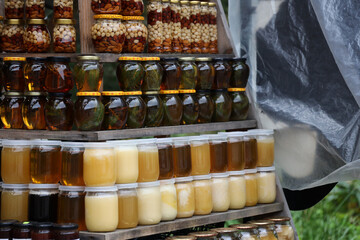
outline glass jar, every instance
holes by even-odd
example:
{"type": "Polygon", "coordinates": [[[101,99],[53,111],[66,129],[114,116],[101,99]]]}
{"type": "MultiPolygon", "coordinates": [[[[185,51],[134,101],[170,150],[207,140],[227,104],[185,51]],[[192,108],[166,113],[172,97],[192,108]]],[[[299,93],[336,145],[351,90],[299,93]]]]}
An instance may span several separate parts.
{"type": "Polygon", "coordinates": [[[117,171],[116,178],[116,184],[123,184],[134,183],[137,181],[139,174],[139,155],[136,140],[132,141],[133,140],[124,140],[120,141],[115,141],[111,143],[114,144],[116,171],[117,171]]]}
{"type": "Polygon", "coordinates": [[[143,59],[139,57],[120,57],[119,59],[119,63],[117,67],[116,73],[119,84],[121,90],[126,91],[140,91],[143,83],[143,80],[145,76],[145,70],[143,66],[140,61],[143,59]]]}
{"type": "Polygon", "coordinates": [[[36,140],[31,142],[30,163],[30,175],[32,183],[41,184],[55,184],[59,182],[61,178],[61,142],[59,141],[36,140]]]}
{"type": "Polygon", "coordinates": [[[218,240],[238,240],[238,236],[237,229],[231,228],[215,228],[210,230],[218,233],[218,240]]]}
{"type": "Polygon", "coordinates": [[[33,240],[48,239],[52,239],[53,236],[52,231],[53,223],[49,222],[36,222],[31,224],[31,239],[33,240]]]}
{"type": "Polygon", "coordinates": [[[47,57],[48,61],[47,70],[45,81],[45,90],[50,93],[55,92],[61,92],[66,93],[72,90],[74,84],[73,81],[72,73],[71,69],[69,65],[70,61],[70,58],[64,57],[47,57]]]}
{"type": "Polygon", "coordinates": [[[205,231],[201,232],[195,232],[188,234],[195,237],[196,237],[197,240],[215,240],[219,239],[217,237],[218,234],[216,232],[212,231],[205,231]]]}
{"type": "Polygon", "coordinates": [[[172,138],[158,138],[157,141],[156,141],[159,153],[159,165],[160,173],[159,178],[160,180],[169,179],[173,178],[174,175],[173,146],[172,138]]]}
{"type": "Polygon", "coordinates": [[[46,64],[47,60],[46,58],[30,57],[31,58],[26,58],[26,63],[24,67],[24,76],[26,89],[25,90],[30,92],[32,91],[36,91],[40,92],[44,91],[44,86],[46,75],[46,64]]]}
{"type": "Polygon", "coordinates": [[[202,37],[201,12],[200,2],[198,1],[191,1],[190,4],[191,7],[190,12],[190,24],[192,41],[191,44],[191,53],[194,54],[200,54],[203,47],[201,44],[202,43],[201,38],[202,37]]]}
{"type": "Polygon", "coordinates": [[[170,0],[162,0],[162,21],[163,25],[162,30],[163,30],[162,47],[162,53],[171,53],[172,51],[172,18],[171,13],[170,0]]]}
{"type": "Polygon", "coordinates": [[[161,202],[162,221],[171,221],[175,219],[177,215],[177,195],[175,185],[175,179],[169,179],[167,180],[161,180],[160,182],[161,202]]]}
{"type": "Polygon", "coordinates": [[[53,5],[54,11],[54,19],[73,19],[73,0],[58,0],[54,1],[54,7],[53,5]]]}
{"type": "MultiPolygon", "coordinates": [[[[2,16],[0,16],[0,37],[1,39],[1,35],[4,28],[4,17],[2,16]]],[[[0,50],[2,53],[1,45],[0,43],[0,50]]],[[[3,64],[1,61],[1,67],[3,64]]],[[[2,61],[2,59],[0,60],[2,61]]]]}
{"type": "Polygon", "coordinates": [[[233,72],[231,76],[230,85],[231,88],[246,88],[250,72],[249,66],[246,63],[246,58],[234,58],[231,65],[233,70],[233,72]]]}
{"type": "Polygon", "coordinates": [[[1,204],[1,219],[5,220],[9,220],[26,221],[28,220],[28,193],[29,193],[27,184],[8,184],[2,183],[1,204]]]}
{"type": "Polygon", "coordinates": [[[191,14],[191,10],[190,6],[189,1],[181,1],[181,38],[182,52],[185,53],[190,53],[192,52],[191,45],[192,41],[191,34],[191,20],[190,22],[191,14]]]}
{"type": "Polygon", "coordinates": [[[208,137],[204,136],[193,136],[195,137],[190,137],[189,140],[191,147],[191,154],[192,170],[191,175],[206,175],[210,173],[211,166],[210,155],[210,147],[208,139],[208,137]]]}
{"type": "Polygon", "coordinates": [[[161,0],[149,0],[148,3],[147,9],[148,15],[147,19],[148,35],[148,52],[151,53],[161,53],[162,51],[163,39],[164,31],[163,33],[162,11],[162,7],[161,0]]]}
{"type": "Polygon", "coordinates": [[[210,95],[210,91],[204,91],[198,90],[197,93],[197,98],[199,105],[199,116],[197,122],[200,123],[210,123],[213,117],[215,110],[215,104],[213,100],[210,95]]]}
{"type": "Polygon", "coordinates": [[[228,173],[213,173],[212,175],[211,173],[212,181],[212,190],[213,212],[224,212],[228,210],[230,206],[229,175],[228,173]]]}
{"type": "Polygon", "coordinates": [[[244,143],[244,153],[245,165],[245,169],[251,169],[256,168],[258,163],[257,148],[257,142],[256,138],[254,134],[250,132],[245,132],[243,137],[244,143]]]}
{"type": "Polygon", "coordinates": [[[2,140],[1,164],[1,176],[4,183],[11,184],[27,184],[31,181],[30,174],[30,142],[21,140],[2,140]]]}
{"type": "Polygon", "coordinates": [[[85,190],[86,194],[85,199],[85,221],[87,230],[91,232],[110,232],[116,230],[118,223],[119,216],[118,213],[118,205],[117,186],[109,186],[107,187],[86,187],[85,190]]]}
{"type": "Polygon", "coordinates": [[[91,3],[91,7],[92,11],[96,14],[118,14],[121,12],[122,8],[121,0],[92,0],[91,3]]]}
{"type": "Polygon", "coordinates": [[[178,94],[180,92],[177,90],[162,90],[161,92],[162,96],[161,97],[163,102],[164,112],[164,118],[162,124],[162,125],[167,126],[173,126],[180,125],[182,119],[183,111],[183,107],[182,102],[178,94]]]}
{"type": "Polygon", "coordinates": [[[222,135],[210,134],[212,135],[206,135],[209,137],[210,151],[211,168],[210,172],[213,173],[222,173],[226,172],[228,168],[227,147],[227,140],[226,136],[222,135]]]}
{"type": "Polygon", "coordinates": [[[138,182],[148,182],[157,181],[159,178],[160,173],[159,160],[159,154],[158,147],[157,147],[155,139],[142,139],[137,143],[139,158],[139,171],[138,182]]]}
{"type": "Polygon", "coordinates": [[[104,119],[102,125],[102,129],[105,130],[117,130],[125,128],[126,123],[128,116],[128,107],[123,97],[124,93],[120,91],[113,92],[109,91],[106,91],[102,92],[102,102],[105,108],[104,119]]]}
{"type": "Polygon", "coordinates": [[[230,202],[230,209],[241,209],[245,207],[246,199],[246,186],[244,174],[245,174],[244,171],[232,171],[228,172],[230,176],[229,178],[229,182],[230,202]]]}
{"type": "Polygon", "coordinates": [[[213,122],[226,122],[230,120],[230,118],[232,110],[232,102],[227,90],[215,90],[215,91],[212,96],[215,106],[215,110],[213,116],[213,122]]]}
{"type": "Polygon", "coordinates": [[[118,214],[119,216],[117,229],[127,229],[136,227],[138,224],[138,205],[137,190],[136,190],[138,185],[137,183],[133,183],[131,184],[119,184],[117,185],[118,191],[118,214]]]}
{"type": "Polygon", "coordinates": [[[161,86],[161,90],[177,90],[179,89],[182,72],[179,63],[177,62],[177,58],[163,58],[161,64],[163,68],[163,76],[161,86]]]}
{"type": "MultiPolygon", "coordinates": [[[[94,15],[95,22],[92,27],[91,30],[92,41],[96,52],[103,53],[120,53],[123,51],[123,47],[125,42],[125,36],[126,30],[125,26],[121,23],[122,17],[121,15],[114,15],[104,14],[102,15],[94,15]]],[[[105,0],[107,1],[117,1],[120,5],[120,0],[105,0]]],[[[103,2],[104,0],[98,0],[103,2]]]]}
{"type": "Polygon", "coordinates": [[[246,188],[245,186],[246,192],[246,202],[245,206],[248,207],[257,205],[258,201],[258,190],[257,177],[258,179],[257,173],[257,169],[246,169],[245,172],[245,178],[246,188]]]}
{"type": "Polygon", "coordinates": [[[12,234],[13,225],[18,221],[14,220],[0,220],[0,237],[3,239],[7,239],[5,240],[12,239],[12,234]]]}
{"type": "MultiPolygon", "coordinates": [[[[29,210],[29,221],[42,222],[57,222],[57,216],[58,194],[58,184],[29,184],[29,198],[28,202],[29,210]]],[[[33,227],[36,228],[35,224],[33,227]]]]}
{"type": "Polygon", "coordinates": [[[26,18],[29,19],[44,19],[45,17],[45,0],[26,0],[26,18]]]}
{"type": "Polygon", "coordinates": [[[246,120],[248,116],[249,108],[249,100],[245,92],[245,88],[230,88],[228,89],[232,102],[232,111],[230,119],[232,121],[237,121],[246,120]]]}
{"type": "Polygon", "coordinates": [[[79,233],[78,224],[72,223],[68,223],[64,224],[54,224],[52,228],[53,232],[52,234],[54,239],[55,240],[65,240],[80,239],[79,233]]]}
{"type": "Polygon", "coordinates": [[[208,4],[207,2],[202,2],[200,3],[201,13],[201,44],[202,48],[201,49],[201,53],[205,53],[203,54],[209,53],[210,37],[210,13],[209,9],[208,4]]]}
{"type": "Polygon", "coordinates": [[[159,180],[154,182],[149,182],[139,183],[137,191],[138,199],[138,207],[139,225],[151,225],[158,224],[161,220],[162,216],[161,205],[161,199],[160,184],[159,180]]]}
{"type": "Polygon", "coordinates": [[[131,91],[129,92],[124,92],[125,96],[125,100],[129,108],[128,111],[128,118],[126,123],[126,127],[129,128],[141,128],[144,126],[147,112],[147,106],[141,96],[142,92],[140,91],[131,91]]]}
{"type": "Polygon", "coordinates": [[[147,111],[146,115],[145,124],[146,127],[159,127],[161,124],[163,120],[164,114],[164,109],[162,100],[160,99],[159,92],[155,91],[151,91],[147,92],[143,92],[143,99],[147,107],[147,111]]]}
{"type": "Polygon", "coordinates": [[[199,70],[196,64],[195,63],[195,58],[191,57],[182,57],[184,58],[179,58],[181,70],[181,74],[180,89],[195,89],[197,85],[197,81],[199,72],[199,70]]]}
{"type": "Polygon", "coordinates": [[[79,229],[81,231],[86,231],[85,220],[85,187],[73,186],[59,186],[58,206],[57,209],[57,223],[73,223],[77,224],[79,229]]]}
{"type": "Polygon", "coordinates": [[[186,177],[190,176],[192,168],[191,163],[191,148],[187,137],[176,137],[178,138],[173,138],[173,150],[174,170],[174,177],[186,177]]]}
{"type": "Polygon", "coordinates": [[[24,43],[24,24],[23,20],[19,19],[7,19],[4,26],[3,30],[1,33],[1,47],[2,51],[10,53],[18,53],[25,52],[26,49],[24,43]]]}
{"type": "Polygon", "coordinates": [[[74,119],[74,105],[71,99],[71,93],[49,93],[47,101],[45,105],[45,119],[48,130],[58,131],[59,130],[67,131],[71,130],[73,125],[74,119]]]}
{"type": "Polygon", "coordinates": [[[60,181],[62,185],[67,186],[83,186],[85,185],[83,177],[83,163],[84,147],[83,143],[77,142],[61,142],[61,158],[62,156],[61,165],[61,179],[60,181]]]}
{"type": "Polygon", "coordinates": [[[3,79],[3,85],[6,92],[18,91],[19,92],[24,92],[25,88],[24,68],[26,59],[23,57],[5,57],[4,59],[4,63],[2,67],[3,79]]]}
{"type": "MultiPolygon", "coordinates": [[[[13,228],[11,234],[13,239],[17,240],[15,239],[22,240],[20,239],[26,240],[31,239],[31,230],[32,224],[29,222],[18,222],[13,224],[13,228]]],[[[1,237],[3,237],[2,235],[1,237]]]]}
{"type": "Polygon", "coordinates": [[[260,167],[269,167],[273,166],[274,162],[274,130],[258,129],[254,129],[256,130],[250,130],[249,132],[253,134],[255,134],[257,145],[257,159],[258,157],[257,166],[260,167]]]}
{"type": "Polygon", "coordinates": [[[22,93],[18,92],[7,92],[3,94],[5,96],[0,106],[0,112],[1,120],[3,124],[3,128],[8,129],[22,129],[23,127],[22,112],[22,106],[24,99],[22,93]]]}
{"type": "Polygon", "coordinates": [[[144,10],[144,5],[143,0],[121,0],[121,15],[126,16],[140,16],[143,14],[144,10]]]}
{"type": "Polygon", "coordinates": [[[45,116],[44,114],[46,99],[44,93],[40,92],[29,92],[25,93],[25,99],[22,105],[22,116],[25,127],[29,130],[45,130],[46,128],[45,116]]]}
{"type": "Polygon", "coordinates": [[[160,91],[160,86],[162,81],[163,75],[163,69],[161,65],[160,64],[160,58],[158,57],[143,57],[142,59],[143,63],[142,63],[144,70],[144,76],[142,86],[142,91],[160,91]]]}
{"type": "Polygon", "coordinates": [[[258,236],[257,226],[252,224],[238,224],[236,225],[232,225],[229,227],[235,228],[238,230],[240,235],[239,240],[260,240],[258,236]]]}
{"type": "Polygon", "coordinates": [[[96,131],[101,130],[102,123],[104,118],[105,107],[101,101],[101,94],[98,92],[78,92],[77,95],[78,99],[75,103],[75,123],[78,130],[83,131],[96,131]]]}
{"type": "MultiPolygon", "coordinates": [[[[26,49],[28,53],[42,53],[49,52],[50,50],[51,39],[49,30],[47,28],[46,21],[42,19],[31,19],[26,23],[28,23],[24,36],[24,44],[26,49]]],[[[35,1],[33,0],[26,0],[29,1],[35,1]]]]}
{"type": "Polygon", "coordinates": [[[183,111],[182,124],[194,124],[197,122],[199,114],[199,104],[196,97],[196,90],[192,89],[188,90],[179,90],[180,94],[180,99],[181,97],[183,107],[183,111]]]}
{"type": "Polygon", "coordinates": [[[116,165],[115,158],[116,160],[115,152],[113,148],[110,144],[106,143],[98,142],[92,143],[84,143],[85,150],[83,156],[83,174],[84,182],[87,187],[97,187],[110,186],[115,184],[116,180],[116,165]]]}
{"type": "Polygon", "coordinates": [[[230,64],[229,63],[228,59],[220,58],[214,58],[213,61],[214,61],[213,65],[215,70],[215,75],[214,82],[212,88],[214,90],[218,90],[222,89],[224,90],[229,88],[229,85],[232,73],[232,68],[230,64]]]}
{"type": "Polygon", "coordinates": [[[175,183],[177,198],[177,218],[186,218],[191,217],[194,215],[195,211],[195,192],[193,184],[193,178],[191,177],[180,177],[182,178],[177,178],[175,179],[176,183],[175,183]]]}
{"type": "Polygon", "coordinates": [[[171,31],[172,39],[172,52],[175,53],[180,53],[182,52],[181,39],[181,10],[180,1],[178,0],[172,0],[170,1],[171,15],[171,19],[172,33],[171,31]]]}
{"type": "MultiPolygon", "coordinates": [[[[129,53],[143,53],[147,42],[148,32],[147,28],[143,22],[144,22],[144,17],[140,16],[124,16],[123,19],[125,22],[124,21],[124,25],[126,29],[126,34],[125,32],[126,37],[124,45],[124,52],[129,53]]],[[[122,4],[127,3],[131,1],[139,1],[137,0],[129,0],[125,1],[123,0],[122,4]]],[[[141,2],[142,4],[142,0],[140,0],[141,2]]]]}
{"type": "Polygon", "coordinates": [[[227,136],[227,147],[228,167],[228,171],[239,171],[244,169],[245,167],[244,152],[244,142],[243,138],[244,136],[244,132],[226,132],[224,133],[219,133],[227,136]]]}
{"type": "Polygon", "coordinates": [[[258,173],[257,176],[258,196],[258,203],[264,204],[271,203],[275,202],[276,196],[276,182],[275,167],[259,167],[261,168],[257,168],[258,173]]]}
{"type": "Polygon", "coordinates": [[[211,176],[209,175],[198,175],[200,176],[195,176],[193,177],[194,181],[193,183],[195,194],[195,210],[194,214],[197,215],[206,215],[211,213],[213,209],[212,191],[211,176]]]}
{"type": "Polygon", "coordinates": [[[99,62],[100,60],[99,56],[89,55],[82,56],[78,56],[76,65],[74,67],[74,77],[76,81],[76,86],[79,92],[88,91],[95,91],[95,92],[99,91],[103,81],[103,75],[104,73],[103,64],[99,62]]]}
{"type": "Polygon", "coordinates": [[[23,19],[24,17],[24,6],[25,0],[5,0],[4,6],[5,10],[5,15],[6,19],[23,19]]]}
{"type": "Polygon", "coordinates": [[[294,229],[292,228],[291,223],[290,224],[291,219],[287,217],[279,217],[275,218],[270,218],[269,220],[274,222],[275,224],[275,229],[279,240],[294,240],[295,238],[294,233],[294,229]]]}
{"type": "Polygon", "coordinates": [[[210,2],[212,3],[208,3],[209,5],[210,20],[209,23],[210,42],[209,47],[209,53],[213,54],[217,54],[218,52],[218,38],[217,19],[217,10],[216,3],[210,2]]]}
{"type": "Polygon", "coordinates": [[[212,59],[210,58],[203,57],[199,58],[195,59],[197,65],[198,71],[198,75],[196,89],[201,90],[211,90],[212,87],[214,82],[215,76],[215,69],[212,63],[212,59]]]}
{"type": "Polygon", "coordinates": [[[263,240],[278,240],[275,229],[274,222],[265,220],[255,220],[257,221],[252,221],[249,223],[256,225],[258,228],[258,234],[260,239],[263,240]]]}
{"type": "Polygon", "coordinates": [[[55,23],[55,26],[53,32],[53,42],[54,52],[59,53],[75,53],[76,51],[76,30],[74,26],[75,24],[75,20],[69,19],[57,19],[55,23]]]}

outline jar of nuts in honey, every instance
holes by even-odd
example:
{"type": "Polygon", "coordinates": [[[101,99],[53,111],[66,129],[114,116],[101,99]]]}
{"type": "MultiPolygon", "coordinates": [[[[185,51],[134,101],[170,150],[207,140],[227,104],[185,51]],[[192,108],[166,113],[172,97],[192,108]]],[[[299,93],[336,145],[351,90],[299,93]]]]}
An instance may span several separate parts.
{"type": "Polygon", "coordinates": [[[24,15],[24,6],[25,0],[5,0],[5,17],[8,19],[23,19],[24,15]]]}
{"type": "Polygon", "coordinates": [[[185,53],[191,53],[191,44],[192,40],[191,36],[190,17],[191,16],[190,9],[189,1],[181,1],[181,15],[181,40],[182,52],[185,53]]]}
{"type": "Polygon", "coordinates": [[[144,25],[143,20],[144,22],[144,17],[140,16],[125,16],[124,18],[123,16],[124,23],[126,30],[125,36],[126,34],[126,36],[124,48],[124,52],[131,53],[143,53],[147,42],[147,38],[148,32],[147,27],[144,25]]]}
{"type": "Polygon", "coordinates": [[[25,47],[23,42],[24,34],[24,24],[23,20],[17,19],[9,19],[5,21],[5,25],[2,32],[1,33],[1,49],[5,52],[17,53],[21,52],[25,52],[25,47]]]}
{"type": "Polygon", "coordinates": [[[126,28],[120,21],[124,18],[120,15],[109,15],[104,14],[102,15],[95,15],[94,18],[96,20],[91,30],[91,34],[93,42],[96,52],[120,53],[122,52],[125,39],[126,28]]]}
{"type": "Polygon", "coordinates": [[[175,53],[180,53],[182,52],[181,39],[181,8],[179,0],[171,0],[170,3],[171,13],[172,37],[172,52],[175,53]]]}
{"type": "Polygon", "coordinates": [[[151,53],[161,53],[162,51],[163,37],[163,32],[162,11],[162,7],[161,0],[150,0],[147,7],[148,15],[147,19],[149,36],[148,52],[151,53]]]}
{"type": "Polygon", "coordinates": [[[21,113],[22,109],[21,109],[23,101],[23,96],[21,92],[8,92],[4,93],[5,97],[0,106],[0,112],[1,120],[3,124],[5,129],[22,129],[23,127],[23,122],[21,113]]]}
{"type": "Polygon", "coordinates": [[[121,14],[125,16],[140,16],[143,14],[144,10],[144,5],[143,0],[121,0],[121,14]]]}
{"type": "Polygon", "coordinates": [[[96,14],[119,14],[121,11],[121,0],[92,0],[91,3],[91,7],[92,11],[96,14]]]}
{"type": "Polygon", "coordinates": [[[57,19],[72,19],[73,17],[73,0],[54,0],[54,18],[57,19]]]}
{"type": "Polygon", "coordinates": [[[22,106],[22,116],[25,127],[29,130],[44,130],[46,129],[46,125],[44,112],[46,100],[44,93],[40,92],[29,92],[25,93],[25,99],[22,106]]]}
{"type": "Polygon", "coordinates": [[[162,0],[162,18],[163,28],[162,49],[162,53],[171,53],[172,49],[172,37],[173,39],[172,32],[172,18],[171,13],[170,0],[162,0]]]}
{"type": "Polygon", "coordinates": [[[200,54],[201,52],[202,47],[201,42],[202,29],[201,20],[201,13],[200,2],[198,1],[192,1],[191,3],[190,1],[191,8],[190,13],[191,11],[190,17],[191,37],[192,35],[191,48],[191,53],[196,54],[200,54]]]}
{"type": "Polygon", "coordinates": [[[5,57],[4,59],[4,63],[2,67],[2,71],[3,83],[5,91],[9,92],[13,91],[16,92],[23,92],[25,88],[24,70],[25,62],[26,58],[22,57],[5,57]]]}
{"type": "Polygon", "coordinates": [[[42,19],[30,19],[28,22],[28,26],[25,32],[24,39],[25,49],[26,47],[27,52],[32,53],[40,53],[49,52],[51,39],[49,30],[48,30],[46,25],[46,21],[42,19]]]}
{"type": "Polygon", "coordinates": [[[61,53],[75,53],[76,51],[76,30],[74,26],[75,22],[75,20],[69,19],[57,19],[55,23],[56,24],[54,28],[53,35],[54,52],[61,53]]]}
{"type": "Polygon", "coordinates": [[[44,19],[45,17],[45,0],[26,0],[26,18],[29,19],[44,19]]]}

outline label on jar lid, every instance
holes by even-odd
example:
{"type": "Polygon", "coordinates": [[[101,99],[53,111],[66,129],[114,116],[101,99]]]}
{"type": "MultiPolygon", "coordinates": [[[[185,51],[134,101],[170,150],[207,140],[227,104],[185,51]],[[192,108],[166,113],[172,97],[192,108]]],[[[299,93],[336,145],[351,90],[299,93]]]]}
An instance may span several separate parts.
{"type": "Polygon", "coordinates": [[[246,90],[246,88],[228,88],[228,91],[231,92],[245,92],[246,90]]]}
{"type": "Polygon", "coordinates": [[[142,61],[160,61],[160,57],[144,57],[143,56],[142,61]]]}
{"type": "Polygon", "coordinates": [[[126,91],[128,92],[124,92],[125,97],[126,96],[137,95],[142,95],[142,91],[126,91]]]}
{"type": "Polygon", "coordinates": [[[140,16],[123,16],[123,20],[127,21],[131,20],[135,20],[142,21],[144,20],[144,17],[140,16]]]}
{"type": "Polygon", "coordinates": [[[128,56],[126,57],[119,57],[119,59],[117,60],[122,61],[140,61],[143,59],[140,57],[136,57],[128,56]]]}
{"type": "Polygon", "coordinates": [[[121,19],[119,20],[123,19],[123,16],[122,15],[112,14],[97,14],[99,15],[94,15],[94,19],[121,19]]]}
{"type": "Polygon", "coordinates": [[[162,90],[161,89],[160,94],[179,94],[179,90],[162,90]]]}
{"type": "Polygon", "coordinates": [[[181,94],[190,93],[196,93],[196,90],[194,89],[186,89],[182,90],[179,90],[180,95],[181,94]]]}
{"type": "Polygon", "coordinates": [[[102,96],[123,96],[124,94],[124,92],[122,91],[104,91],[100,94],[102,94],[102,96]]]}
{"type": "Polygon", "coordinates": [[[26,58],[24,57],[6,57],[2,60],[5,61],[26,61],[26,58]]]}
{"type": "Polygon", "coordinates": [[[101,96],[101,93],[99,92],[79,92],[75,95],[80,96],[101,96]]]}

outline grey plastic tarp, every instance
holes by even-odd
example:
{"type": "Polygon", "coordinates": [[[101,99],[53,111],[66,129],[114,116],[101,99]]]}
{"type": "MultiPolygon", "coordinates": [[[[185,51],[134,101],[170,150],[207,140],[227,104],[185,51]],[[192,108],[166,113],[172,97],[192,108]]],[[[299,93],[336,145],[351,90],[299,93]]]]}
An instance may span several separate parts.
{"type": "Polygon", "coordinates": [[[251,69],[247,92],[252,103],[252,111],[260,127],[276,129],[276,138],[275,153],[277,172],[284,187],[293,190],[299,190],[345,180],[360,179],[359,127],[360,123],[360,13],[360,1],[324,0],[229,0],[229,20],[232,34],[238,53],[242,56],[246,56],[251,69]]]}

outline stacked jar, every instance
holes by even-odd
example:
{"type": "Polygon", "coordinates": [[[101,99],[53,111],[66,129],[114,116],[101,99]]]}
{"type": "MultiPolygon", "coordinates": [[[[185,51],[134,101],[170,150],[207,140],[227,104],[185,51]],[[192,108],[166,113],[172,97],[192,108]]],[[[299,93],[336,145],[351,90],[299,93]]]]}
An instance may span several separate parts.
{"type": "Polygon", "coordinates": [[[148,33],[149,38],[148,41],[148,52],[151,53],[161,53],[163,50],[162,46],[163,44],[164,37],[163,22],[162,7],[161,0],[149,0],[147,8],[148,16],[147,15],[148,33]]]}
{"type": "Polygon", "coordinates": [[[172,52],[175,53],[181,53],[182,51],[181,38],[182,31],[181,22],[181,10],[180,1],[178,0],[171,0],[170,6],[171,10],[171,14],[172,34],[172,52]]]}
{"type": "Polygon", "coordinates": [[[189,1],[181,1],[181,40],[182,52],[185,53],[191,53],[191,45],[192,41],[191,32],[191,20],[190,22],[191,16],[191,9],[189,1]]]}

